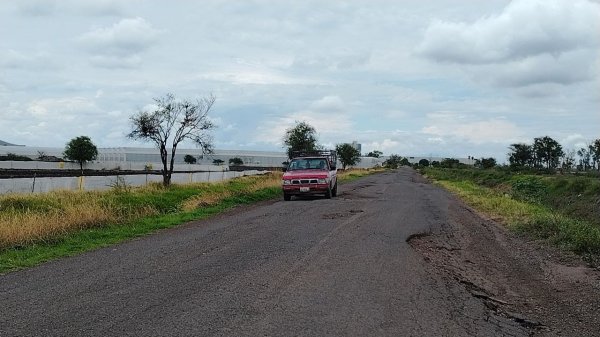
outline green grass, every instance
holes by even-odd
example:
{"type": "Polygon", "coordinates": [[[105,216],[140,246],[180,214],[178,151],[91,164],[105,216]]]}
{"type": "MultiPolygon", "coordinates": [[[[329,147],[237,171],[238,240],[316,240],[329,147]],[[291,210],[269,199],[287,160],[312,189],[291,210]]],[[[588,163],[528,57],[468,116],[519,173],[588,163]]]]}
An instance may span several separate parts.
{"type": "Polygon", "coordinates": [[[600,259],[600,225],[584,216],[578,217],[579,213],[570,212],[571,208],[562,203],[553,207],[553,200],[566,195],[579,195],[577,202],[582,209],[590,210],[594,208],[593,199],[599,195],[595,192],[598,183],[577,177],[529,176],[507,174],[503,172],[474,172],[470,170],[461,173],[454,170],[436,169],[429,169],[424,172],[443,187],[458,195],[468,204],[482,212],[500,220],[513,230],[533,236],[583,256],[596,265],[600,259]]]}

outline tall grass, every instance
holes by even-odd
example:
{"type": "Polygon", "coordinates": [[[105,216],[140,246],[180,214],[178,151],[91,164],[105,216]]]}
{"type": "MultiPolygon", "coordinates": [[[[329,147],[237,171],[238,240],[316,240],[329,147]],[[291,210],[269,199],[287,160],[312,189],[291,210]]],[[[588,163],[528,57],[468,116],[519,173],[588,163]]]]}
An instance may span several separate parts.
{"type": "Polygon", "coordinates": [[[0,249],[25,246],[37,243],[50,242],[75,231],[90,228],[126,223],[136,219],[161,214],[192,210],[199,207],[213,206],[229,197],[256,192],[261,189],[272,188],[280,184],[280,174],[269,174],[262,176],[245,177],[217,183],[201,183],[185,185],[173,185],[167,189],[155,184],[139,188],[110,190],[102,192],[84,191],[63,191],[32,195],[18,194],[0,196],[0,249]]]}
{"type": "MultiPolygon", "coordinates": [[[[510,176],[502,178],[503,183],[493,183],[494,188],[487,187],[485,183],[467,173],[461,177],[459,173],[440,170],[427,170],[428,176],[435,179],[437,183],[459,196],[470,205],[479,210],[500,220],[516,231],[526,233],[548,241],[563,248],[584,256],[596,264],[600,261],[600,226],[596,223],[583,218],[577,218],[566,214],[562,211],[545,203],[555,196],[557,187],[565,183],[559,183],[551,177],[510,176]]],[[[588,190],[594,190],[597,185],[593,183],[581,188],[581,194],[588,190]]],[[[585,206],[592,208],[593,204],[585,206]]],[[[573,181],[579,181],[578,177],[573,181]]]]}
{"type": "MultiPolygon", "coordinates": [[[[205,217],[235,205],[281,197],[281,173],[272,173],[259,176],[249,176],[216,183],[200,183],[181,185],[175,184],[165,189],[160,183],[137,188],[115,188],[109,191],[62,191],[43,194],[16,194],[0,196],[0,272],[32,265],[58,257],[68,255],[102,246],[195,219],[205,217]]],[[[379,171],[371,170],[350,170],[339,174],[340,181],[347,181],[379,171]]]]}

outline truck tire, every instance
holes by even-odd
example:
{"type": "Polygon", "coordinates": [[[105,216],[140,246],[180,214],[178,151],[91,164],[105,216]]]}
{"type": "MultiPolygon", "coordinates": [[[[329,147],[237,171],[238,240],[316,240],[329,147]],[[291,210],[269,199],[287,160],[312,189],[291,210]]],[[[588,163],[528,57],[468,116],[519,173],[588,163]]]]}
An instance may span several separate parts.
{"type": "Polygon", "coordinates": [[[332,190],[329,186],[327,190],[327,191],[325,195],[325,196],[327,199],[331,199],[332,197],[332,190]]]}
{"type": "Polygon", "coordinates": [[[335,197],[337,196],[337,190],[338,186],[337,185],[337,180],[332,191],[332,196],[335,197]]]}
{"type": "Polygon", "coordinates": [[[284,201],[290,201],[291,199],[291,195],[286,193],[284,193],[283,198],[284,196],[284,201]]]}

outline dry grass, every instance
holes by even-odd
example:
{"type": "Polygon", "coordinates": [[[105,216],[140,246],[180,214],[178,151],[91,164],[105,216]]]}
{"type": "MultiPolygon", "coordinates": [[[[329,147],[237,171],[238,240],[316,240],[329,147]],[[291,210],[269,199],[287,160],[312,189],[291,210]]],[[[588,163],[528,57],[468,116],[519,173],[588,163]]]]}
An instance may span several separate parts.
{"type": "MultiPolygon", "coordinates": [[[[282,173],[277,172],[260,176],[249,176],[216,183],[201,183],[182,185],[175,185],[166,189],[160,184],[151,184],[141,188],[114,189],[110,191],[62,191],[43,194],[16,194],[0,196],[0,250],[13,247],[22,247],[41,242],[47,242],[86,228],[99,227],[115,224],[122,224],[147,216],[177,212],[191,212],[198,209],[214,206],[231,197],[250,195],[257,192],[269,190],[273,194],[280,188],[282,173]]],[[[349,170],[339,173],[340,181],[351,180],[372,173],[374,170],[349,170]]]]}
{"type": "Polygon", "coordinates": [[[255,192],[263,189],[279,186],[282,175],[276,173],[262,176],[244,177],[217,183],[202,183],[183,185],[175,185],[170,188],[165,188],[159,184],[151,184],[140,188],[116,189],[109,191],[61,191],[44,194],[15,194],[0,196],[0,250],[12,247],[21,247],[41,242],[47,242],[82,229],[123,223],[146,216],[179,211],[192,211],[199,208],[214,206],[229,197],[255,192]]]}
{"type": "Polygon", "coordinates": [[[239,194],[249,194],[263,189],[280,187],[282,174],[277,172],[261,176],[249,176],[230,181],[215,183],[200,183],[191,185],[204,192],[189,198],[182,203],[182,209],[186,211],[191,211],[198,208],[213,206],[227,198],[239,194]],[[237,186],[234,185],[238,181],[243,181],[244,183],[237,186]]]}
{"type": "Polygon", "coordinates": [[[77,229],[82,229],[117,220],[118,214],[101,202],[101,194],[90,192],[71,192],[63,191],[37,195],[13,195],[0,197],[0,249],[13,246],[21,246],[50,239],[77,229]]]}

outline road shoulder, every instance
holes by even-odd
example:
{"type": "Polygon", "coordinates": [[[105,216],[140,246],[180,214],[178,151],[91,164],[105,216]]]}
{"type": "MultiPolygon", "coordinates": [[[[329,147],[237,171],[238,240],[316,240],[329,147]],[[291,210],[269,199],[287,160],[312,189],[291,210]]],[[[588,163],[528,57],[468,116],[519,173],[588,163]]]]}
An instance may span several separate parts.
{"type": "Polygon", "coordinates": [[[600,270],[589,267],[578,257],[540,243],[528,240],[509,231],[500,224],[482,216],[451,195],[449,207],[449,221],[433,232],[414,235],[407,241],[428,263],[431,272],[440,274],[449,282],[462,284],[473,296],[482,300],[492,315],[509,318],[531,330],[532,335],[549,336],[600,336],[600,318],[597,314],[600,301],[600,270]]]}

